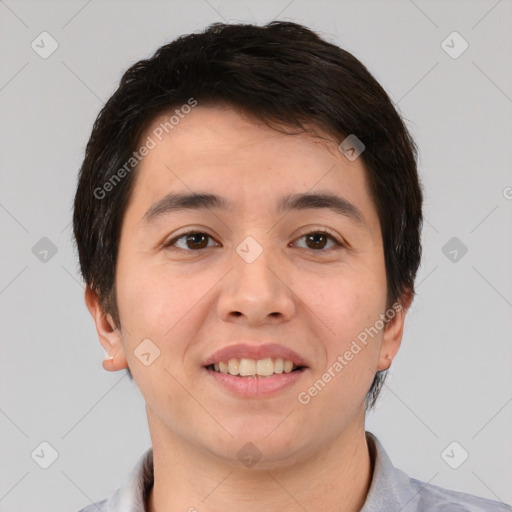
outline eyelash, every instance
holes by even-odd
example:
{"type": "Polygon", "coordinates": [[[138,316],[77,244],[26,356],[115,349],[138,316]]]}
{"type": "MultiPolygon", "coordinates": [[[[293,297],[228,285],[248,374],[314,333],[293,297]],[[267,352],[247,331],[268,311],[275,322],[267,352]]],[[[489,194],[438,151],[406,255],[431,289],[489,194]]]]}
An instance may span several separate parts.
{"type": "MultiPolygon", "coordinates": [[[[330,249],[309,249],[310,251],[317,252],[327,252],[330,250],[334,250],[346,247],[346,245],[337,239],[334,234],[328,229],[324,228],[324,229],[312,231],[304,234],[300,236],[297,240],[313,234],[317,235],[319,234],[324,235],[331,239],[335,243],[335,247],[331,247],[330,249]]],[[[192,230],[188,232],[183,233],[163,245],[164,248],[170,248],[179,240],[188,236],[202,234],[212,239],[214,238],[205,232],[192,230]]],[[[187,252],[197,252],[204,249],[209,248],[207,247],[195,250],[193,249],[188,249],[174,248],[180,250],[187,252]]]]}

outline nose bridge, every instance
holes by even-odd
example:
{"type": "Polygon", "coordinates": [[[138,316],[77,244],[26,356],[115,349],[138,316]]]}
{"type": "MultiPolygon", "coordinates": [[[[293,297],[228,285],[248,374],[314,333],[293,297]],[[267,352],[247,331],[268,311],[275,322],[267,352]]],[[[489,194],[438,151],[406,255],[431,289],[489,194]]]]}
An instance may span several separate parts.
{"type": "Polygon", "coordinates": [[[237,288],[243,293],[252,294],[257,295],[258,301],[269,300],[270,296],[275,294],[276,290],[275,276],[270,269],[278,265],[277,259],[275,255],[276,250],[269,241],[267,234],[262,230],[255,234],[246,236],[236,247],[235,251],[237,255],[237,259],[235,265],[235,276],[237,284],[237,288]]]}
{"type": "Polygon", "coordinates": [[[280,259],[277,249],[272,247],[272,239],[267,230],[262,228],[245,237],[235,248],[234,265],[229,277],[227,286],[223,289],[219,304],[219,314],[225,318],[242,316],[250,322],[257,323],[276,316],[280,318],[289,318],[293,311],[293,298],[290,290],[286,285],[286,267],[280,259]]]}

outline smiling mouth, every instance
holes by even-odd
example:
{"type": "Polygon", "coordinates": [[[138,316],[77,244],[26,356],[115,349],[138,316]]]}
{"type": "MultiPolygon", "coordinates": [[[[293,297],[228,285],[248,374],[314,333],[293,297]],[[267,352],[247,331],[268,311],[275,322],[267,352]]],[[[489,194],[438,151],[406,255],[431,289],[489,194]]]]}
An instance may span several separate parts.
{"type": "Polygon", "coordinates": [[[206,370],[243,378],[255,379],[260,378],[266,378],[285,373],[286,374],[303,370],[307,367],[303,366],[297,366],[292,361],[281,358],[267,358],[258,360],[241,358],[232,358],[225,362],[221,361],[216,363],[205,366],[206,370]]]}

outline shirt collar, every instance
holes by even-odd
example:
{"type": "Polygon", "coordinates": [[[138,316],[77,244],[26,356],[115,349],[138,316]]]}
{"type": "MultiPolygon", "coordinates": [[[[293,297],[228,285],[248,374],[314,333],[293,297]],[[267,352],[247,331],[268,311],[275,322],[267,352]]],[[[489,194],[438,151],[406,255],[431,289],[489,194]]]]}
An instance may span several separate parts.
{"type": "Polygon", "coordinates": [[[410,478],[402,471],[394,467],[391,461],[383,447],[377,438],[371,433],[367,431],[366,436],[371,457],[373,462],[373,471],[371,484],[364,504],[360,512],[380,512],[383,510],[401,510],[407,503],[413,499],[416,493],[410,485],[410,478]]]}
{"type": "Polygon", "coordinates": [[[106,512],[146,512],[145,503],[150,490],[152,489],[154,480],[153,465],[153,448],[148,448],[138,460],[135,466],[121,485],[109,498],[106,505],[106,512]]]}
{"type": "MultiPolygon", "coordinates": [[[[410,486],[410,479],[405,473],[393,466],[382,445],[374,435],[367,431],[366,437],[373,466],[372,481],[363,507],[360,512],[379,512],[383,510],[397,510],[412,500],[417,493],[410,486]]],[[[106,512],[146,512],[145,503],[154,481],[153,464],[153,450],[150,448],[145,451],[121,486],[113,493],[107,501],[106,512]]]]}

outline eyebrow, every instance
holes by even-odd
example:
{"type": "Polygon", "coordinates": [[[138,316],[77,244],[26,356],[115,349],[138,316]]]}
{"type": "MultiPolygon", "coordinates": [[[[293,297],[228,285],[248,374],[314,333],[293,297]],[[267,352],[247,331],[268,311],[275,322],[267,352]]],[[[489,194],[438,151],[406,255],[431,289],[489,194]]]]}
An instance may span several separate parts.
{"type": "MultiPolygon", "coordinates": [[[[312,209],[325,209],[348,218],[359,225],[366,225],[362,212],[354,205],[344,198],[329,192],[323,193],[303,193],[291,194],[280,198],[277,204],[277,213],[284,213],[312,209]]],[[[162,216],[175,212],[212,209],[227,212],[230,208],[230,201],[218,195],[207,193],[172,193],[166,195],[153,204],[145,213],[142,219],[143,224],[147,225],[152,223],[162,216]]]]}

